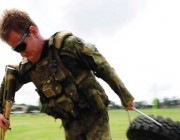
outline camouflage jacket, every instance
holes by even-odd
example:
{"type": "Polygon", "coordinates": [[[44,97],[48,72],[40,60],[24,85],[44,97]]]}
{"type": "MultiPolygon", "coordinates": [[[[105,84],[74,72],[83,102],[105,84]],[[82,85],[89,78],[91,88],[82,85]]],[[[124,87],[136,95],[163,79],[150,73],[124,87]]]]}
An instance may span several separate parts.
{"type": "MultiPolygon", "coordinates": [[[[44,50],[40,61],[34,65],[33,65],[25,58],[16,69],[18,70],[19,74],[17,84],[17,90],[24,84],[29,82],[33,82],[37,88],[38,94],[39,92],[40,97],[44,97],[44,93],[47,96],[54,94],[59,94],[60,91],[65,91],[63,88],[64,84],[62,84],[62,80],[66,79],[69,77],[73,77],[73,80],[80,90],[74,92],[85,92],[89,89],[90,90],[97,89],[99,92],[104,94],[104,90],[97,81],[94,76],[94,75],[104,80],[114,91],[120,98],[123,106],[127,106],[132,103],[134,99],[123,83],[118,76],[115,71],[106,60],[100,53],[94,45],[86,42],[79,38],[75,36],[71,35],[71,36],[66,37],[60,49],[56,50],[61,61],[64,66],[61,69],[65,67],[69,71],[70,74],[67,74],[68,72],[59,72],[61,71],[59,68],[58,73],[61,73],[58,79],[54,78],[58,76],[53,76],[51,69],[47,64],[49,60],[49,55],[50,49],[49,44],[49,40],[47,40],[44,46],[44,50]],[[48,85],[47,83],[53,81],[52,78],[56,79],[53,84],[48,85]],[[87,89],[85,84],[89,85],[87,89]],[[83,77],[81,73],[85,73],[83,77]],[[47,89],[46,91],[43,89],[47,89]]],[[[73,88],[74,84],[70,84],[72,88],[66,88],[73,91],[66,91],[72,93],[75,89],[73,88]]],[[[47,102],[42,100],[41,102],[47,102]]],[[[52,103],[52,107],[53,105],[55,103],[52,103]]],[[[74,99],[77,97],[73,97],[74,99]]],[[[62,98],[60,102],[62,102],[62,98]]],[[[64,85],[67,86],[67,84],[64,85]]],[[[91,104],[94,105],[94,103],[91,104]]]]}

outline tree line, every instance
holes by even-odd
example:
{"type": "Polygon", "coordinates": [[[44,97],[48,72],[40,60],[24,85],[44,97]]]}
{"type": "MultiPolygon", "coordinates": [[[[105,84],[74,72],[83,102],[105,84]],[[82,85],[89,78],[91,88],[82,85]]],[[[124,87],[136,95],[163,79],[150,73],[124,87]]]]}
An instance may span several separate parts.
{"type": "Polygon", "coordinates": [[[148,103],[144,101],[140,102],[135,102],[137,108],[153,108],[151,107],[156,108],[167,108],[180,107],[180,99],[176,98],[172,97],[174,98],[165,98],[161,100],[157,98],[155,98],[152,103],[153,104],[146,104],[148,103]]]}

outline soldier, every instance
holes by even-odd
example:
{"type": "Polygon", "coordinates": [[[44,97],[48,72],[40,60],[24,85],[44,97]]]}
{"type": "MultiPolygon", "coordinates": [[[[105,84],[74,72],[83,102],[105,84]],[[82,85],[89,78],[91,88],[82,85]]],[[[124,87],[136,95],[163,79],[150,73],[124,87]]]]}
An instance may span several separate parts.
{"type": "MultiPolygon", "coordinates": [[[[33,82],[39,95],[42,106],[41,112],[43,112],[54,117],[62,120],[62,124],[65,131],[66,140],[111,140],[109,125],[109,119],[107,109],[109,101],[107,96],[104,90],[95,78],[95,76],[104,80],[120,98],[122,104],[126,110],[132,110],[134,98],[132,96],[126,88],[114,70],[93,44],[88,43],[66,31],[58,32],[53,35],[48,39],[44,39],[41,35],[37,25],[35,23],[26,12],[15,9],[8,10],[5,10],[0,21],[0,38],[10,46],[14,51],[19,53],[23,58],[19,65],[13,67],[17,70],[18,74],[16,82],[16,92],[25,84],[29,82],[33,82]]],[[[0,126],[4,128],[8,128],[10,122],[0,113],[0,126]]],[[[2,89],[0,93],[2,99],[2,89]]],[[[0,107],[2,114],[2,104],[0,107]]]]}

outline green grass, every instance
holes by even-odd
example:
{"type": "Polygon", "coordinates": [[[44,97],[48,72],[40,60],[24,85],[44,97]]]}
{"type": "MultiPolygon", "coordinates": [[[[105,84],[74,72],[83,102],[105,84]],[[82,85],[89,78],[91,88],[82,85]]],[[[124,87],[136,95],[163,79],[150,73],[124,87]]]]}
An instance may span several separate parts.
{"type": "MultiPolygon", "coordinates": [[[[64,140],[64,132],[62,127],[61,126],[61,122],[60,120],[56,120],[44,114],[33,115],[31,114],[13,114],[15,115],[11,115],[11,126],[12,130],[10,131],[8,130],[6,134],[6,140],[64,140]]],[[[127,140],[126,136],[126,132],[129,125],[129,122],[128,117],[126,111],[122,110],[113,110],[109,111],[110,122],[110,126],[112,138],[114,140],[127,140]]],[[[159,115],[170,118],[177,121],[180,121],[180,108],[175,108],[177,109],[162,109],[156,110],[148,109],[140,110],[143,112],[147,114],[154,114],[159,115]]],[[[130,114],[132,120],[139,115],[135,111],[131,111],[130,114]]]]}

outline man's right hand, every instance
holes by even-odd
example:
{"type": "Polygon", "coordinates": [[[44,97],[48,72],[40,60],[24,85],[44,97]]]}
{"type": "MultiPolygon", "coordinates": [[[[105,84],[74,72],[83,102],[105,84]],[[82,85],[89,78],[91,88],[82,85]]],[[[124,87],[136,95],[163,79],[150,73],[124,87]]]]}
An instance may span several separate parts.
{"type": "Polygon", "coordinates": [[[10,123],[9,120],[6,119],[3,114],[0,114],[0,127],[6,130],[7,129],[10,127],[10,123]]]}

